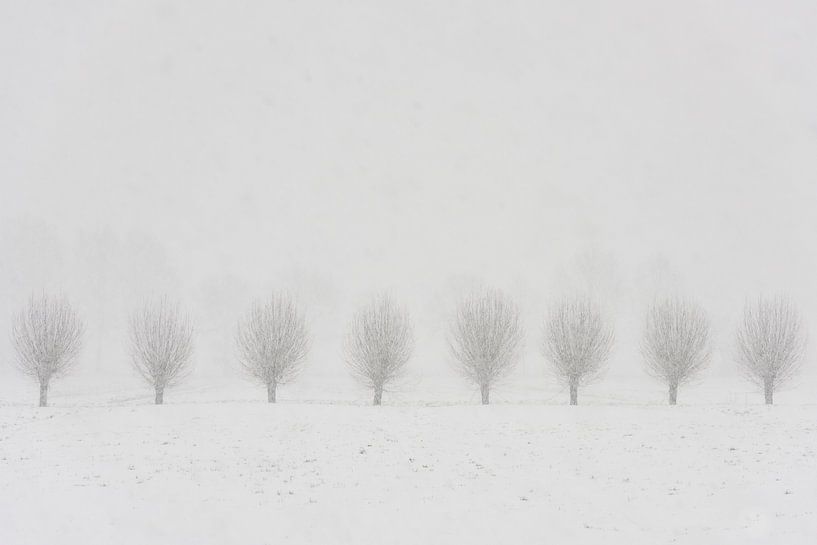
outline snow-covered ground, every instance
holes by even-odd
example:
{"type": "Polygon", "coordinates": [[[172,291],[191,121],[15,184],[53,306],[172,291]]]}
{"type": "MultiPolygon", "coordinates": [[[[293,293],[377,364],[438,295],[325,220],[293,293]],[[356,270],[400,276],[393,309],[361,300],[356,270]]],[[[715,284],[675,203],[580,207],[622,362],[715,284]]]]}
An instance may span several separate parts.
{"type": "Polygon", "coordinates": [[[772,408],[752,403],[709,403],[678,405],[608,403],[590,395],[587,406],[572,407],[532,401],[527,394],[486,407],[463,403],[427,405],[406,403],[376,408],[360,404],[283,399],[277,406],[263,403],[263,393],[246,386],[208,391],[200,389],[172,392],[165,407],[151,406],[149,392],[100,399],[89,395],[55,395],[53,408],[40,409],[14,401],[0,406],[0,544],[104,544],[447,543],[691,543],[813,543],[817,532],[817,405],[784,401],[772,408]]]}

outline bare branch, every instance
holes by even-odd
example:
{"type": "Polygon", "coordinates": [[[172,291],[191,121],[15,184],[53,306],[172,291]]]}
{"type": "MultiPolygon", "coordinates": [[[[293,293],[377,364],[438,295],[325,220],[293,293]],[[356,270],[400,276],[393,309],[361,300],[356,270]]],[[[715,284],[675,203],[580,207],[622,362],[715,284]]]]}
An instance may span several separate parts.
{"type": "Polygon", "coordinates": [[[309,351],[309,340],[305,319],[290,296],[275,293],[265,302],[255,301],[244,320],[239,323],[236,338],[240,362],[246,373],[255,380],[267,386],[269,402],[274,402],[277,385],[286,383],[294,379],[309,351]]]}
{"type": "Polygon", "coordinates": [[[797,375],[801,368],[806,345],[806,334],[798,312],[793,303],[788,298],[779,297],[769,300],[760,298],[753,304],[747,304],[744,310],[743,320],[737,331],[737,360],[745,377],[763,387],[767,404],[773,404],[773,392],[797,375]]]}
{"type": "Polygon", "coordinates": [[[487,290],[482,293],[476,293],[464,299],[458,306],[452,321],[448,339],[449,347],[461,373],[468,379],[480,387],[483,405],[488,403],[490,388],[495,382],[508,374],[517,362],[523,342],[523,333],[518,309],[513,302],[500,291],[487,290]]]}
{"type": "Polygon", "coordinates": [[[345,359],[354,376],[364,385],[374,390],[374,405],[380,405],[383,391],[401,376],[412,353],[414,344],[413,329],[408,312],[394,303],[387,294],[379,297],[357,313],[351,323],[345,338],[344,347],[345,359]]]}
{"type": "Polygon", "coordinates": [[[165,388],[172,387],[182,381],[190,371],[190,361],[193,349],[192,339],[193,329],[189,319],[186,315],[182,315],[177,304],[170,303],[165,297],[160,300],[147,304],[132,315],[130,322],[130,344],[132,363],[137,372],[155,389],[157,405],[163,403],[163,395],[165,388]]]}
{"type": "Polygon", "coordinates": [[[641,347],[647,370],[650,375],[668,385],[670,404],[675,404],[678,386],[690,382],[708,364],[710,357],[710,327],[709,322],[703,310],[692,302],[678,297],[672,297],[653,303],[647,313],[645,331],[641,347]]]}
{"type": "Polygon", "coordinates": [[[571,404],[577,404],[577,391],[579,386],[590,383],[601,375],[612,348],[614,337],[613,325],[606,320],[598,304],[590,298],[575,297],[563,299],[555,306],[546,320],[542,345],[542,352],[550,363],[552,372],[562,383],[570,387],[571,404]]]}
{"type": "Polygon", "coordinates": [[[74,363],[81,349],[84,330],[83,324],[67,300],[63,298],[54,298],[44,294],[37,298],[31,296],[27,305],[16,317],[12,325],[11,339],[17,354],[16,364],[20,371],[38,381],[40,385],[40,406],[46,406],[48,385],[51,379],[65,374],[74,363]]]}

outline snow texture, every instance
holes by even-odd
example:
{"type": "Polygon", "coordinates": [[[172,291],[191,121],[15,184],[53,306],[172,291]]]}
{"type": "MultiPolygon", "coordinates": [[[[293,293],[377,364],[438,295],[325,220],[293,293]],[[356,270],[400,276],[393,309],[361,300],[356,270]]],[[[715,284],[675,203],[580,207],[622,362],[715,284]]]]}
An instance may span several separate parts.
{"type": "Polygon", "coordinates": [[[55,407],[40,409],[19,404],[0,406],[0,542],[7,544],[185,544],[470,543],[684,543],[693,544],[810,543],[817,534],[817,412],[814,405],[763,406],[760,394],[752,405],[703,404],[671,407],[652,404],[604,405],[593,395],[586,406],[570,407],[520,401],[483,407],[475,404],[368,406],[365,391],[357,401],[265,403],[263,392],[243,388],[244,398],[203,390],[179,391],[163,406],[151,406],[149,394],[99,400],[87,395],[55,395],[55,407]]]}

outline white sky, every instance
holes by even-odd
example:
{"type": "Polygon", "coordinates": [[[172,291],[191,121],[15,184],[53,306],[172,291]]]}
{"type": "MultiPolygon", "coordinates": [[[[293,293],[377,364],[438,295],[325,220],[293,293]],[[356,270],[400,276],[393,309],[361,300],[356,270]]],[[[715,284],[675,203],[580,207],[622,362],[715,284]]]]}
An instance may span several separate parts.
{"type": "MultiPolygon", "coordinates": [[[[644,301],[669,284],[683,289],[707,307],[717,328],[720,372],[729,373],[732,330],[746,296],[784,291],[797,299],[816,338],[817,296],[817,4],[811,1],[567,2],[342,2],[86,1],[73,2],[2,2],[0,13],[0,328],[31,291],[60,290],[77,302],[90,331],[83,365],[113,372],[127,368],[122,347],[124,317],[137,301],[152,293],[168,292],[183,301],[200,325],[200,368],[218,373],[233,356],[230,345],[235,320],[251,299],[278,287],[296,292],[310,315],[316,342],[310,365],[322,372],[344,372],[337,348],[345,320],[370,294],[390,289],[410,307],[418,324],[417,366],[430,373],[446,366],[441,327],[455,295],[473,282],[484,282],[510,291],[526,313],[529,337],[524,369],[543,365],[534,347],[547,300],[591,277],[615,310],[621,328],[613,373],[638,371],[637,324],[644,301]]],[[[1,341],[0,360],[10,358],[9,342],[1,341]]]]}

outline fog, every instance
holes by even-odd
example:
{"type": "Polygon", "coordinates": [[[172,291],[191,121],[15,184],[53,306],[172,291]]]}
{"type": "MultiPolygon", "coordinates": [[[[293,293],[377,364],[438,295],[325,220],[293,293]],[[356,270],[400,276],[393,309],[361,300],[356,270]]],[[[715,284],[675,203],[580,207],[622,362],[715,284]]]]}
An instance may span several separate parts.
{"type": "MultiPolygon", "coordinates": [[[[709,311],[717,343],[712,373],[734,376],[734,329],[745,300],[763,294],[789,293],[801,310],[813,338],[817,320],[817,33],[817,8],[813,2],[687,2],[669,5],[652,2],[411,2],[397,7],[370,0],[306,5],[298,2],[83,2],[5,2],[0,7],[0,327],[8,332],[11,317],[31,293],[62,292],[74,302],[86,321],[87,339],[77,372],[130,373],[125,348],[127,315],[143,300],[164,293],[180,301],[196,322],[196,374],[217,376],[235,374],[234,325],[253,299],[276,289],[292,292],[306,310],[314,342],[305,374],[346,376],[339,349],[344,328],[354,311],[377,293],[390,292],[413,313],[418,345],[410,365],[420,377],[451,372],[444,341],[446,320],[457,297],[478,284],[497,287],[512,295],[523,310],[528,339],[519,374],[538,374],[545,365],[537,347],[547,302],[574,289],[592,290],[616,316],[617,338],[609,375],[641,374],[637,344],[645,304],[662,292],[683,292],[709,311]]],[[[12,350],[5,333],[0,336],[0,375],[12,375],[12,350]]],[[[805,372],[817,376],[811,347],[805,372]]]]}

